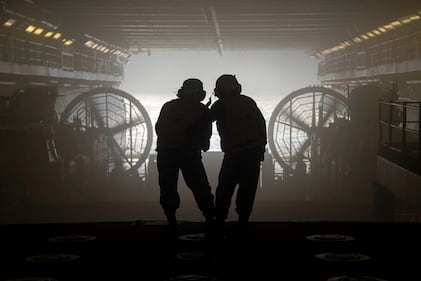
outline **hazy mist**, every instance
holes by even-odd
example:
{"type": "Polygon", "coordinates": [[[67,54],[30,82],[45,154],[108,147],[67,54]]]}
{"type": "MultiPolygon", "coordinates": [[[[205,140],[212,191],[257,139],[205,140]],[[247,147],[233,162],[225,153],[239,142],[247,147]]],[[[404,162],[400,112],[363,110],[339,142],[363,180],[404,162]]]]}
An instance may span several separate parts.
{"type": "Polygon", "coordinates": [[[184,80],[191,77],[201,78],[208,95],[212,93],[215,81],[219,75],[226,73],[235,74],[242,85],[244,93],[252,96],[263,95],[279,95],[284,96],[294,90],[313,84],[317,84],[317,61],[309,57],[304,51],[291,50],[289,51],[226,51],[222,57],[216,51],[152,51],[150,55],[146,53],[141,53],[132,57],[125,70],[125,78],[121,86],[122,89],[132,94],[144,93],[171,94],[176,92],[184,80]]]}

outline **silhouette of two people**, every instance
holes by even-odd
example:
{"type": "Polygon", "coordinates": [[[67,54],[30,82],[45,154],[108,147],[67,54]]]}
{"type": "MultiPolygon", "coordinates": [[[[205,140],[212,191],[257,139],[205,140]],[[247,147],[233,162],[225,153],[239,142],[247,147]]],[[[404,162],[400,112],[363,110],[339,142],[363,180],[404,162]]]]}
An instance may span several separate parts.
{"type": "Polygon", "coordinates": [[[178,98],[165,103],[161,110],[156,126],[157,139],[157,162],[159,175],[160,195],[160,202],[170,226],[177,226],[175,213],[180,204],[180,199],[177,190],[178,172],[181,171],[187,185],[192,191],[195,199],[213,233],[220,237],[223,233],[232,198],[238,184],[238,189],[235,202],[239,229],[246,229],[252,211],[260,173],[260,164],[263,160],[267,138],[265,120],[261,112],[252,98],[241,94],[242,89],[235,76],[226,74],[219,77],[216,82],[215,95],[218,99],[210,108],[201,103],[206,94],[199,79],[187,79],[177,94],[178,98]],[[220,170],[214,199],[202,161],[201,152],[209,149],[213,121],[215,121],[221,142],[221,148],[224,153],[224,157],[220,170]]]}

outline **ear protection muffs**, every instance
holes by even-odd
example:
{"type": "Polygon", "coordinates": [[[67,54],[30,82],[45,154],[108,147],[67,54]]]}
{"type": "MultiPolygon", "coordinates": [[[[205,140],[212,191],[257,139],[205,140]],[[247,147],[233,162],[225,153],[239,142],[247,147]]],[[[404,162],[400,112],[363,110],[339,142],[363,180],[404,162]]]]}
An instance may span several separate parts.
{"type": "MultiPolygon", "coordinates": [[[[236,79],[235,75],[222,75],[218,80],[220,83],[221,81],[220,79],[226,80],[225,81],[221,83],[230,83],[232,88],[231,93],[234,95],[238,95],[242,92],[242,88],[241,84],[239,84],[237,79],[236,79]]],[[[219,92],[218,94],[218,90],[217,86],[214,90],[215,96],[219,98],[220,96],[219,92]]],[[[217,83],[218,85],[218,82],[217,83]]]]}
{"type": "Polygon", "coordinates": [[[186,97],[188,98],[192,98],[192,97],[196,98],[200,101],[202,101],[205,99],[206,95],[206,91],[203,90],[201,91],[194,90],[190,89],[186,89],[183,87],[182,87],[178,90],[177,94],[177,97],[182,98],[186,97]]]}
{"type": "Polygon", "coordinates": [[[233,94],[239,95],[242,91],[242,87],[241,84],[239,84],[237,79],[236,78],[234,74],[233,76],[233,81],[232,90],[233,94]]]}

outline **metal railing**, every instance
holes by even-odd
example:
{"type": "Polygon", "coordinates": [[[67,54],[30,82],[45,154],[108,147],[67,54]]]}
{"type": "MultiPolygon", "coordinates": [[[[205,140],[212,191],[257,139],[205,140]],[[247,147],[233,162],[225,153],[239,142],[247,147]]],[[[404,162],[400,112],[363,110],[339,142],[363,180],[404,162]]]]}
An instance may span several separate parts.
{"type": "Polygon", "coordinates": [[[395,101],[391,102],[379,102],[379,138],[380,152],[392,160],[396,160],[400,164],[404,163],[409,165],[416,164],[417,167],[421,161],[421,101],[395,101]]]}
{"type": "Polygon", "coordinates": [[[83,46],[79,47],[64,47],[59,44],[48,44],[44,42],[38,42],[32,41],[26,38],[20,38],[3,34],[0,32],[0,61],[21,64],[36,65],[63,69],[69,71],[85,71],[95,73],[109,74],[115,76],[123,76],[123,63],[119,62],[116,57],[112,55],[100,54],[94,51],[90,50],[83,46]]]}

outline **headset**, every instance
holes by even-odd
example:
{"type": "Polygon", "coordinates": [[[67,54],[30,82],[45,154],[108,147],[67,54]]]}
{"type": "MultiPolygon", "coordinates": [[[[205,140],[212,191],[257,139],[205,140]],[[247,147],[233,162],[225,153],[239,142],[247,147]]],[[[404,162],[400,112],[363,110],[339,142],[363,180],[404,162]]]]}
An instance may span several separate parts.
{"type": "Polygon", "coordinates": [[[186,82],[188,81],[195,80],[197,79],[189,79],[184,82],[182,87],[177,91],[177,97],[182,98],[192,98],[202,101],[205,99],[206,95],[206,91],[205,91],[202,89],[200,90],[196,88],[193,88],[186,86],[186,82]]]}
{"type": "MultiPolygon", "coordinates": [[[[231,85],[232,90],[231,91],[232,95],[239,95],[242,91],[242,87],[241,85],[236,78],[236,76],[234,75],[225,74],[225,75],[220,76],[217,80],[216,84],[228,83],[232,84],[231,85]]],[[[214,95],[219,98],[220,98],[220,94],[218,92],[218,85],[214,90],[214,95]]]]}

